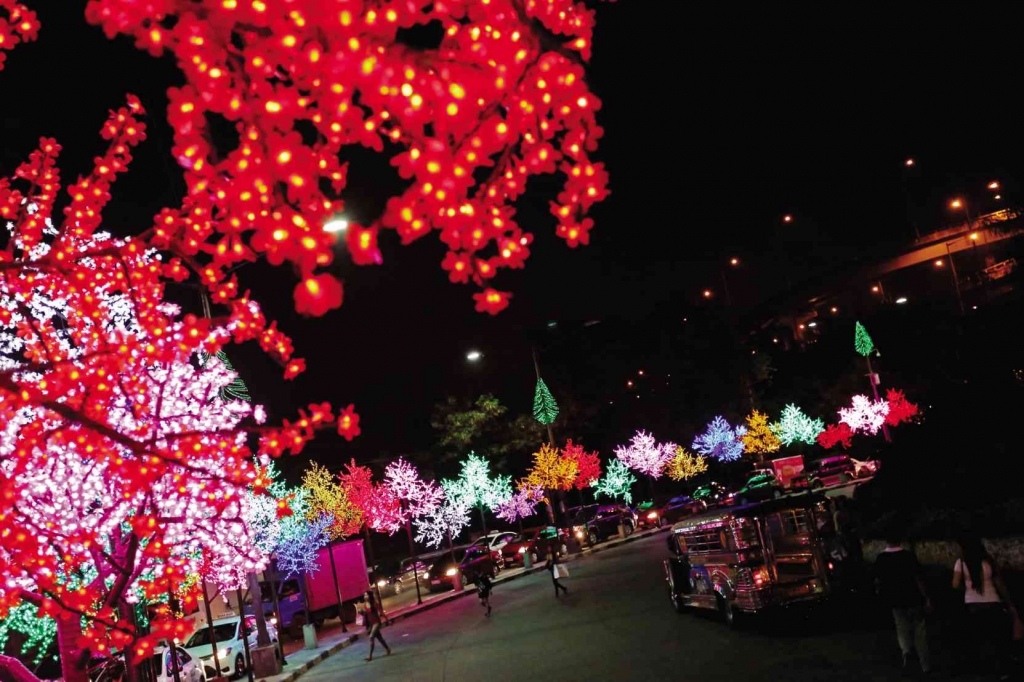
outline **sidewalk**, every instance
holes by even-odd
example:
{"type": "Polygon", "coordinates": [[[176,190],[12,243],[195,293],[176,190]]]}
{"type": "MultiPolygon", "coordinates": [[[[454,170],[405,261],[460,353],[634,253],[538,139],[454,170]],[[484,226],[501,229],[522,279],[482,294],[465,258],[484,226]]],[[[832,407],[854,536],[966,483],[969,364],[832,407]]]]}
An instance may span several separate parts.
{"type": "MultiPolygon", "coordinates": [[[[318,639],[318,647],[312,650],[300,649],[288,655],[284,673],[274,676],[258,678],[258,682],[292,682],[325,659],[346,648],[363,637],[364,633],[361,628],[358,633],[351,630],[347,633],[339,631],[318,639]]],[[[468,588],[460,591],[453,591],[420,604],[407,607],[388,613],[388,617],[392,623],[408,618],[459,598],[477,594],[474,589],[468,588]]],[[[667,526],[646,531],[636,532],[624,539],[613,539],[591,548],[584,548],[581,552],[567,556],[564,561],[573,561],[670,530],[667,526]]],[[[512,581],[522,576],[545,570],[544,564],[540,563],[529,568],[514,569],[500,575],[493,581],[496,585],[512,581]]]]}

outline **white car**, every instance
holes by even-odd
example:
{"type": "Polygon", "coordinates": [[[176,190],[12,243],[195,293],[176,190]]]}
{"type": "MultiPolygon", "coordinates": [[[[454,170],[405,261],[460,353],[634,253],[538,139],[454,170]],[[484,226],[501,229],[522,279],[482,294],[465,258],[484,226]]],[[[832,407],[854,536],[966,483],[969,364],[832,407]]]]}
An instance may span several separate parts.
{"type": "MultiPolygon", "coordinates": [[[[175,648],[178,664],[178,674],[181,682],[206,682],[207,676],[201,661],[183,649],[175,648]]],[[[161,647],[152,655],[151,662],[156,675],[156,682],[175,682],[172,653],[169,648],[161,647]]]]}
{"type": "Polygon", "coordinates": [[[504,560],[502,552],[502,548],[516,537],[516,533],[505,531],[493,531],[479,538],[472,545],[487,546],[493,553],[496,552],[499,558],[500,568],[504,568],[504,560]]]}
{"type": "Polygon", "coordinates": [[[850,459],[854,466],[854,477],[859,479],[874,476],[878,471],[881,463],[876,460],[871,460],[863,461],[857,460],[851,457],[850,459]]]}
{"type": "MultiPolygon", "coordinates": [[[[211,678],[223,675],[241,677],[248,669],[241,629],[242,620],[237,616],[213,620],[213,632],[218,652],[219,674],[215,669],[213,650],[210,640],[210,628],[202,626],[194,633],[182,648],[192,657],[201,660],[206,677],[211,678]]],[[[245,629],[250,649],[256,646],[257,634],[254,616],[245,616],[245,629]]],[[[275,625],[268,621],[267,628],[272,644],[277,645],[278,635],[275,625]]]]}

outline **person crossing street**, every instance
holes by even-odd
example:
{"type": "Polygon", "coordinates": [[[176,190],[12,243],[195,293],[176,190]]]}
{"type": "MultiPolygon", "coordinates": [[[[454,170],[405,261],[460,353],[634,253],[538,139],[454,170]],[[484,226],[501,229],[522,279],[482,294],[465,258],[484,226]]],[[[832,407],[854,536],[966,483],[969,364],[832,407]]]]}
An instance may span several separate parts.
{"type": "Polygon", "coordinates": [[[559,578],[568,576],[567,570],[560,564],[558,555],[554,549],[549,545],[546,556],[546,562],[545,566],[552,576],[552,581],[554,586],[556,599],[558,598],[560,590],[567,594],[569,589],[559,581],[559,578]]]}

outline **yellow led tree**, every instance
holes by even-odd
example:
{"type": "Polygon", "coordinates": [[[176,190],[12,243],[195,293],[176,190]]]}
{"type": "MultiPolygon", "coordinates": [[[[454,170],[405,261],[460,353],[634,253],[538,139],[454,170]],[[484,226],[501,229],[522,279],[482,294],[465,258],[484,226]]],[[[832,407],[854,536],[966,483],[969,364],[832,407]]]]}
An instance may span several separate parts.
{"type": "Polygon", "coordinates": [[[742,438],[745,453],[752,455],[755,460],[759,462],[763,461],[765,455],[779,451],[782,445],[781,441],[770,428],[767,415],[756,410],[746,417],[747,431],[742,438]]]}
{"type": "Polygon", "coordinates": [[[303,487],[307,492],[307,505],[306,519],[313,522],[324,516],[330,517],[331,525],[326,529],[331,540],[341,539],[358,533],[362,525],[362,511],[349,500],[338,478],[334,476],[325,468],[315,463],[303,475],[303,487]]]}
{"type": "Polygon", "coordinates": [[[664,472],[671,478],[676,481],[683,481],[688,480],[708,470],[706,458],[702,455],[694,455],[681,446],[677,446],[674,457],[666,463],[664,472]]]}
{"type": "Polygon", "coordinates": [[[563,457],[560,451],[548,444],[544,444],[539,451],[533,455],[534,460],[533,465],[528,471],[526,477],[519,482],[519,488],[522,489],[533,486],[539,486],[545,490],[569,490],[575,481],[577,474],[577,465],[575,460],[567,457],[563,457]]]}
{"type": "Polygon", "coordinates": [[[554,523],[554,509],[548,491],[566,491],[571,488],[577,476],[578,468],[575,459],[563,456],[559,450],[548,444],[544,444],[539,451],[533,454],[533,466],[527,471],[527,476],[518,482],[518,489],[523,490],[531,490],[535,491],[539,488],[543,490],[545,495],[543,500],[548,508],[549,519],[554,523]]]}

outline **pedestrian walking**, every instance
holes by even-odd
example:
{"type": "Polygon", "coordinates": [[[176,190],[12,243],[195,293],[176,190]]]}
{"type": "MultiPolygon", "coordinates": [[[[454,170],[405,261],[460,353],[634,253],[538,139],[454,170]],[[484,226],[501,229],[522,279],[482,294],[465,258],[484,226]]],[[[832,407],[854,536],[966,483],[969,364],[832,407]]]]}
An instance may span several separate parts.
{"type": "Polygon", "coordinates": [[[1009,649],[1014,633],[1023,629],[1019,614],[1009,595],[995,564],[988,554],[979,537],[969,535],[958,539],[960,555],[954,565],[952,585],[955,590],[963,590],[965,610],[964,635],[958,663],[959,672],[982,672],[977,669],[983,660],[992,661],[995,673],[1005,675],[1008,668],[1009,649]],[[994,648],[995,657],[981,656],[988,643],[994,648]]]}
{"type": "Polygon", "coordinates": [[[901,532],[889,531],[886,548],[876,560],[875,567],[878,592],[883,601],[892,609],[898,642],[902,653],[902,663],[904,674],[910,674],[911,654],[916,653],[921,672],[928,674],[931,668],[926,627],[926,614],[931,611],[931,603],[925,589],[920,565],[914,553],[902,546],[903,538],[901,532]]]}
{"type": "Polygon", "coordinates": [[[370,650],[366,659],[369,663],[372,659],[375,643],[375,641],[379,641],[386,651],[386,655],[390,655],[392,652],[382,635],[380,631],[381,627],[381,617],[374,598],[373,592],[369,590],[365,593],[362,608],[363,623],[366,628],[367,636],[370,643],[370,650]]]}
{"type": "Polygon", "coordinates": [[[562,577],[568,577],[568,572],[565,568],[559,561],[557,553],[549,545],[546,557],[546,569],[551,572],[556,598],[559,596],[559,590],[567,594],[569,590],[558,580],[562,577]]]}
{"type": "Polygon", "coordinates": [[[479,597],[481,604],[485,609],[485,616],[490,616],[492,609],[490,602],[490,596],[493,584],[488,576],[482,573],[478,573],[474,579],[474,583],[477,588],[479,597]]]}

